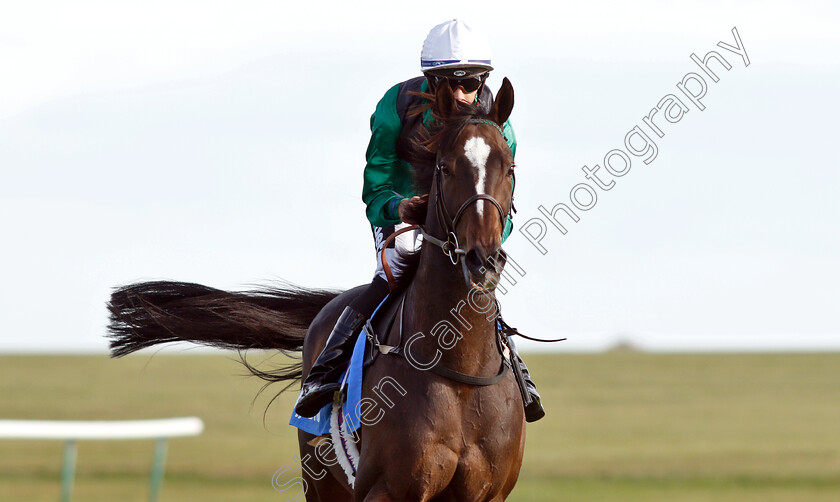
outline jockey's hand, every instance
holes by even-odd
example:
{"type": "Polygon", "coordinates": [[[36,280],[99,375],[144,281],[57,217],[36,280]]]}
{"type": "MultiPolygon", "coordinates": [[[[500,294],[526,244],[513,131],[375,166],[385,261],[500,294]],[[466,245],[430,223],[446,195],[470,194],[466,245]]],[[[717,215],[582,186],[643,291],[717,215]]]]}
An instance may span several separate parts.
{"type": "Polygon", "coordinates": [[[405,199],[400,202],[398,208],[399,217],[402,222],[410,224],[422,224],[424,223],[427,211],[428,199],[428,194],[421,196],[415,196],[409,199],[405,199]]]}

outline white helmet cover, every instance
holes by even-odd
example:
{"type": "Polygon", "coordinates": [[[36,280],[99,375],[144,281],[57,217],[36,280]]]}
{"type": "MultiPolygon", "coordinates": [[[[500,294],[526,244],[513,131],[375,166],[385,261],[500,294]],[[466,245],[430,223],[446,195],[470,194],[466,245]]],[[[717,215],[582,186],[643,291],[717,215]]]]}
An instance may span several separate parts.
{"type": "Polygon", "coordinates": [[[468,67],[481,68],[488,71],[492,70],[490,46],[485,36],[462,20],[455,19],[435,26],[428,34],[423,44],[421,52],[421,71],[424,72],[437,69],[460,67],[468,67]]]}

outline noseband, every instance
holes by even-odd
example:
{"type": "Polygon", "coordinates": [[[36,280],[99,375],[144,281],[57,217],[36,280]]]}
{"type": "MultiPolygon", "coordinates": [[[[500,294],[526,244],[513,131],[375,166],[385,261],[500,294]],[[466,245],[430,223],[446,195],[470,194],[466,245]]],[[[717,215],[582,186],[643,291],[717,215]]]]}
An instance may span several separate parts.
{"type": "MultiPolygon", "coordinates": [[[[465,261],[460,260],[460,255],[464,255],[467,251],[460,248],[456,233],[457,226],[465,212],[470,206],[480,200],[487,200],[497,209],[503,228],[506,220],[506,216],[500,203],[489,194],[476,194],[467,199],[456,212],[454,218],[449,215],[442,188],[442,179],[441,166],[439,162],[435,167],[434,178],[436,189],[434,204],[439,225],[446,234],[445,240],[439,239],[429,234],[422,225],[420,227],[424,240],[440,247],[445,255],[448,256],[453,265],[457,265],[461,261],[465,279],[470,285],[469,273],[465,261]]],[[[496,123],[486,119],[473,118],[466,122],[472,124],[487,124],[493,126],[502,136],[507,144],[502,128],[496,123]]],[[[513,209],[513,193],[511,193],[511,206],[513,209]]]]}

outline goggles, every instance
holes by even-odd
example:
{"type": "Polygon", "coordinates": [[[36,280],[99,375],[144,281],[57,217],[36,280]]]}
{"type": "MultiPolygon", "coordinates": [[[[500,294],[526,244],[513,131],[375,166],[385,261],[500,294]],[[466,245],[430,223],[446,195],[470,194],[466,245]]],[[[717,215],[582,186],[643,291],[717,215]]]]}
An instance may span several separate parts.
{"type": "Polygon", "coordinates": [[[488,76],[488,71],[480,74],[460,77],[452,76],[448,76],[430,75],[430,79],[433,86],[437,88],[443,80],[448,81],[450,87],[454,89],[458,87],[462,87],[466,93],[471,93],[477,91],[486,80],[488,76]]]}

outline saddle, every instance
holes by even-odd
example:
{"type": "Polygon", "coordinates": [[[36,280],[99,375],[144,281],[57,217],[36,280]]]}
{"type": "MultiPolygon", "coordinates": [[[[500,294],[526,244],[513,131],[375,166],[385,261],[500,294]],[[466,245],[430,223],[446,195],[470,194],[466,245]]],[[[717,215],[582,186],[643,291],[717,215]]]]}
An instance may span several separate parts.
{"type": "Polygon", "coordinates": [[[402,340],[397,340],[394,345],[386,345],[388,335],[392,330],[395,323],[400,322],[406,293],[406,289],[402,288],[389,294],[366,323],[363,329],[363,333],[367,339],[368,351],[366,349],[363,368],[368,368],[380,355],[400,353],[402,340]]]}

